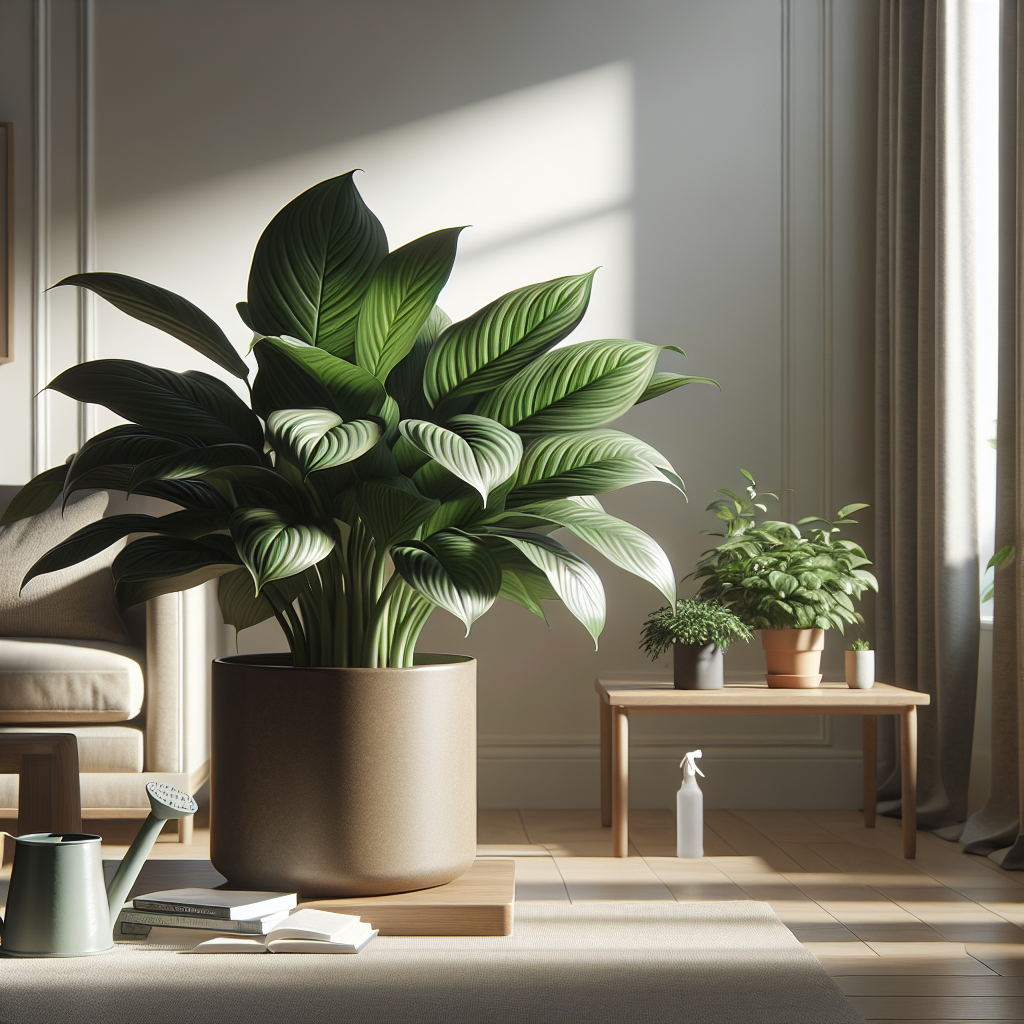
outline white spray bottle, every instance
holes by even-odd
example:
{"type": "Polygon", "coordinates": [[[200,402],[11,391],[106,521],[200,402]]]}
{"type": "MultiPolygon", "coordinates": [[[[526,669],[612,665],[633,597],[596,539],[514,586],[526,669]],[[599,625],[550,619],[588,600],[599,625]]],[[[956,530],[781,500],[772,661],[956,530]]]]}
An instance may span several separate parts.
{"type": "Polygon", "coordinates": [[[695,759],[702,757],[702,750],[696,750],[686,754],[680,765],[683,770],[682,784],[677,794],[677,858],[703,858],[703,795],[696,781],[696,775],[705,776],[695,764],[695,759]]]}

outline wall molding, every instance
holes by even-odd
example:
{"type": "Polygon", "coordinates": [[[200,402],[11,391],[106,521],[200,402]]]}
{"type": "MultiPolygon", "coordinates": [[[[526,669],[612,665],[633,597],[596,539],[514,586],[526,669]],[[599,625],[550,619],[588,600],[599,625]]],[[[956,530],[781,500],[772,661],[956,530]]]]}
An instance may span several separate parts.
{"type": "Polygon", "coordinates": [[[57,278],[94,269],[96,240],[95,154],[94,0],[54,3],[50,0],[34,0],[33,15],[34,48],[34,91],[33,114],[34,146],[34,225],[32,279],[32,471],[34,475],[64,458],[95,432],[95,412],[92,407],[52,396],[45,388],[56,373],[69,366],[97,356],[95,296],[81,289],[77,295],[48,292],[57,278]]]}

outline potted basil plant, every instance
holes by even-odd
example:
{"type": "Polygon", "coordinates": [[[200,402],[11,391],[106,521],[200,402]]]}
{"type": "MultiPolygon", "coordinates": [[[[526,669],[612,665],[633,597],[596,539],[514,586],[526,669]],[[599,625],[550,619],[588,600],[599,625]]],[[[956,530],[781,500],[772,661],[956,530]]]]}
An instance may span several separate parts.
{"type": "Polygon", "coordinates": [[[754,635],[734,613],[718,602],[680,599],[672,606],[665,606],[650,614],[643,626],[640,646],[653,661],[672,648],[673,652],[674,687],[678,689],[716,689],[724,686],[724,656],[732,642],[738,640],[749,641],[754,635]]]}
{"type": "Polygon", "coordinates": [[[820,662],[825,630],[864,621],[852,603],[867,589],[878,590],[874,576],[863,567],[872,564],[858,544],[838,536],[842,528],[857,522],[849,516],[868,505],[857,503],[840,508],[834,521],[809,516],[794,524],[771,520],[757,521],[757,513],[768,511],[761,498],[778,499],[773,493],[758,494],[753,476],[741,469],[747,483],[745,496],[726,489],[715,491],[725,496],[707,506],[726,526],[725,532],[705,531],[724,540],[703,555],[693,576],[703,580],[697,595],[700,599],[719,601],[731,609],[749,628],[761,630],[767,665],[767,682],[770,687],[811,688],[821,684],[820,662]]]}
{"type": "Polygon", "coordinates": [[[662,347],[622,339],[563,344],[587,311],[593,272],[517,288],[454,324],[435,303],[451,272],[461,227],[434,231],[390,252],[383,227],[363,202],[349,173],[313,186],[276,214],[256,246],[240,316],[252,333],[256,378],[219,326],[191,302],[162,288],[116,273],[79,274],[59,283],[91,289],[127,314],[171,334],[237,379],[234,388],[204,371],[174,372],[127,359],[98,359],[63,371],[48,387],[76,400],[105,406],[128,422],[92,437],[67,463],[39,474],[10,504],[4,522],[32,515],[79,488],[106,488],[168,500],[179,508],[166,516],[116,515],[81,530],[38,560],[26,579],[73,564],[131,535],[111,567],[121,608],[217,578],[223,620],[240,630],[274,617],[286,636],[291,655],[234,656],[215,662],[212,693],[211,860],[235,888],[297,890],[306,895],[369,895],[437,886],[463,873],[474,860],[476,811],[475,661],[415,651],[428,616],[441,607],[469,626],[502,596],[543,617],[542,601],[561,599],[596,640],[605,622],[605,595],[590,564],[548,535],[562,527],[675,600],[674,573],[660,546],[639,529],[606,513],[595,495],[647,480],[684,488],[669,461],[647,443],[607,426],[630,408],[702,378],[654,372],[662,347]]]}

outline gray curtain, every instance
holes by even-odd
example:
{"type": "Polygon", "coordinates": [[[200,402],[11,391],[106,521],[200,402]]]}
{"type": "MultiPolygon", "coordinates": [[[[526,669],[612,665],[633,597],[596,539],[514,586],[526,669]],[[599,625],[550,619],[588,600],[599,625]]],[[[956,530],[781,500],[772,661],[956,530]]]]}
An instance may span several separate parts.
{"type": "Polygon", "coordinates": [[[1018,0],[1003,0],[1001,9],[1000,112],[1000,285],[996,551],[1013,544],[1018,555],[1014,564],[995,573],[993,656],[992,759],[991,795],[985,806],[970,818],[962,836],[965,852],[988,855],[1007,869],[1024,869],[1024,839],[1020,835],[1022,785],[1021,730],[1024,707],[1021,691],[1024,662],[1024,630],[1020,627],[1024,606],[1024,559],[1022,552],[1024,501],[1024,473],[1021,468],[1024,455],[1024,417],[1019,414],[1024,396],[1024,361],[1021,343],[1024,307],[1024,182],[1022,152],[1024,143],[1024,24],[1018,0]]]}
{"type": "MultiPolygon", "coordinates": [[[[954,838],[966,818],[977,675],[979,604],[973,396],[974,352],[970,291],[961,272],[958,228],[965,211],[946,203],[946,181],[954,174],[958,128],[945,129],[952,112],[959,116],[956,66],[947,67],[944,21],[951,13],[940,0],[885,0],[881,3],[876,311],[875,558],[880,588],[876,627],[878,680],[931,694],[931,704],[919,711],[918,826],[954,838]]],[[[879,813],[901,814],[899,764],[892,718],[883,718],[879,735],[880,770],[879,813]]]]}

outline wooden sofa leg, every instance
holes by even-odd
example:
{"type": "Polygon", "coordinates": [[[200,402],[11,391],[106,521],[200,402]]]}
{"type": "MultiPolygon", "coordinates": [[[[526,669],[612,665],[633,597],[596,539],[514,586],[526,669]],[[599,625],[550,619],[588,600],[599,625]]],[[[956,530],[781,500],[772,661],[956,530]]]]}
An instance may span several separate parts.
{"type": "Polygon", "coordinates": [[[193,818],[191,815],[177,820],[178,834],[178,842],[182,844],[191,844],[193,837],[193,818]]]}

